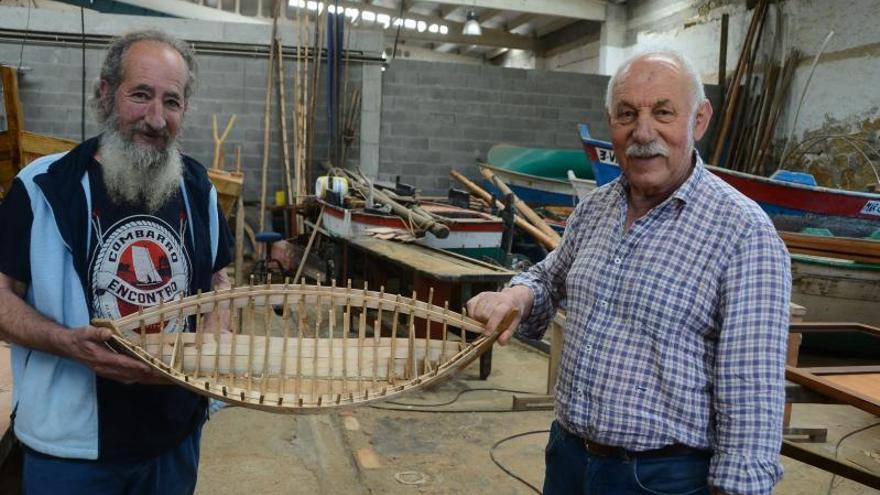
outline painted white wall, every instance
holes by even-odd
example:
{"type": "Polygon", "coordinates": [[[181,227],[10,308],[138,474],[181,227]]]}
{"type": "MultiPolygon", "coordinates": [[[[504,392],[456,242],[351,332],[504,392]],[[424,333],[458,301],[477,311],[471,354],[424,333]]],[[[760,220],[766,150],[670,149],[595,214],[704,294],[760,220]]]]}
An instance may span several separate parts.
{"type": "MultiPolygon", "coordinates": [[[[880,91],[876,90],[880,75],[880,28],[877,24],[879,0],[785,0],[770,5],[763,35],[762,55],[787,53],[791,47],[798,47],[803,55],[790,88],[788,103],[780,121],[777,138],[787,136],[794,127],[796,140],[802,139],[804,133],[834,123],[853,128],[863,122],[880,119],[880,91]],[[830,29],[836,31],[812,77],[805,102],[795,123],[795,112],[810,71],[810,64],[830,29]]],[[[727,61],[727,75],[732,76],[754,11],[746,11],[746,0],[700,3],[687,0],[630,0],[626,5],[626,32],[624,44],[617,43],[613,26],[597,47],[598,63],[587,63],[584,53],[593,48],[581,47],[537,63],[549,70],[576,70],[608,75],[628,56],[643,49],[662,47],[677,49],[690,57],[706,83],[717,83],[721,20],[723,14],[729,14],[727,61]]]]}
{"type": "Polygon", "coordinates": [[[837,122],[854,129],[864,120],[875,121],[880,119],[880,59],[880,28],[877,23],[879,3],[875,0],[791,0],[785,3],[786,23],[789,43],[800,48],[808,57],[800,64],[795,74],[784,118],[786,136],[794,129],[795,140],[801,140],[805,131],[822,128],[825,124],[837,122]],[[810,67],[825,38],[832,29],[835,33],[828,43],[812,77],[795,127],[794,115],[810,73],[810,67]]]}

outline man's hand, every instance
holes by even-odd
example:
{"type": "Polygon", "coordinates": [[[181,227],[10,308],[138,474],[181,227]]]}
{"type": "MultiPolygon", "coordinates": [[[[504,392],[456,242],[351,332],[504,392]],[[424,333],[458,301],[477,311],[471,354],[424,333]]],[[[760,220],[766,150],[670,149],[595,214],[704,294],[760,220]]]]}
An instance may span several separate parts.
{"type": "Polygon", "coordinates": [[[522,319],[528,316],[534,298],[531,290],[524,286],[514,286],[499,292],[483,292],[473,297],[465,304],[469,316],[485,324],[485,334],[491,334],[497,332],[501,332],[497,340],[500,345],[506,345],[510,338],[516,330],[522,319]],[[512,319],[506,328],[499,328],[505,318],[512,311],[517,311],[518,315],[512,319]]]}
{"type": "Polygon", "coordinates": [[[79,361],[89,367],[99,376],[126,384],[138,383],[147,384],[169,384],[165,378],[146,364],[136,359],[116,352],[109,347],[109,342],[112,336],[111,329],[88,326],[64,331],[59,331],[53,336],[58,353],[79,361]]]}

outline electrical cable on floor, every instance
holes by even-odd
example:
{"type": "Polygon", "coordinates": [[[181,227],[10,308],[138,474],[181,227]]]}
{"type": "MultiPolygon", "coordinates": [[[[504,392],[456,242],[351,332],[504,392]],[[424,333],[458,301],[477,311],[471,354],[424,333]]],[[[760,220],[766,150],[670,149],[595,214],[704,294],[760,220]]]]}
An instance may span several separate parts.
{"type": "MultiPolygon", "coordinates": [[[[490,387],[488,388],[480,388],[460,390],[452,399],[444,402],[429,404],[414,404],[388,401],[387,403],[405,407],[387,407],[376,405],[369,406],[375,409],[408,412],[443,413],[494,413],[523,412],[512,408],[502,409],[426,409],[430,407],[441,407],[455,403],[460,397],[466,393],[482,391],[491,391],[521,394],[539,395],[543,392],[537,392],[490,387]],[[413,409],[417,406],[421,409],[413,409]]],[[[494,452],[502,443],[524,436],[549,433],[549,430],[535,430],[516,434],[503,438],[495,443],[489,450],[490,457],[497,467],[508,475],[527,486],[536,493],[542,495],[541,490],[514,473],[503,465],[495,456],[494,452]]]]}
{"type": "Polygon", "coordinates": [[[466,393],[482,391],[491,391],[521,394],[539,395],[543,392],[538,392],[498,388],[488,388],[483,388],[467,389],[459,391],[451,400],[439,403],[418,404],[416,403],[404,403],[391,401],[383,402],[386,404],[390,404],[402,407],[387,407],[379,405],[371,405],[372,408],[384,410],[410,412],[441,413],[490,413],[523,412],[512,408],[498,409],[430,409],[454,404],[460,397],[466,393]]]}
{"type": "Polygon", "coordinates": [[[431,407],[438,407],[452,404],[458,400],[465,393],[481,391],[492,391],[519,394],[541,394],[541,392],[507,389],[501,388],[488,387],[484,388],[463,389],[456,394],[454,398],[448,401],[440,403],[426,404],[404,403],[392,401],[388,401],[384,403],[402,406],[431,407]]]}
{"type": "Polygon", "coordinates": [[[524,432],[505,437],[498,441],[490,448],[489,452],[491,460],[503,471],[510,476],[528,487],[536,493],[540,495],[543,494],[541,490],[514,473],[499,462],[496,458],[494,454],[497,447],[506,442],[521,437],[537,434],[544,434],[549,433],[550,430],[535,430],[533,431],[524,432]]]}
{"type": "MultiPolygon", "coordinates": [[[[835,446],[835,451],[834,458],[837,459],[839,452],[840,447],[843,442],[850,437],[854,435],[867,430],[875,427],[880,426],[880,421],[872,424],[865,426],[849,432],[841,437],[837,442],[835,446]]],[[[829,483],[826,495],[830,495],[835,487],[834,488],[834,483],[838,475],[833,474],[829,483]]]]}

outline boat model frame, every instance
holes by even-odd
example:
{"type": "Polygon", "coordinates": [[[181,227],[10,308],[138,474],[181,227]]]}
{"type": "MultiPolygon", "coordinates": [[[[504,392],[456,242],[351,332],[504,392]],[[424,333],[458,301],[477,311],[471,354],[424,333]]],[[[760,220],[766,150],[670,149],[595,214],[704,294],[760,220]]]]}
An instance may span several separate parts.
{"type": "Polygon", "coordinates": [[[201,293],[152,307],[115,320],[94,320],[93,325],[112,329],[111,346],[142,361],[174,383],[211,398],[254,409],[291,414],[318,413],[333,409],[354,407],[439,383],[476,359],[492,346],[498,334],[482,335],[484,325],[445,306],[433,305],[433,290],[425,302],[409,297],[353,288],[298,284],[268,284],[201,293]],[[147,328],[195,320],[195,332],[149,333],[147,328]],[[227,311],[232,332],[222,330],[220,324],[208,329],[212,315],[227,311]],[[269,335],[280,307],[283,336],[269,335]],[[383,314],[391,313],[391,337],[383,336],[383,314]],[[416,337],[416,320],[424,322],[425,337],[416,337]],[[367,311],[376,311],[372,324],[372,335],[368,335],[367,311]],[[342,319],[342,337],[334,336],[339,315],[342,319]],[[263,318],[263,335],[256,334],[257,318],[263,318]],[[452,329],[460,330],[461,339],[449,339],[452,329]],[[432,327],[441,327],[440,338],[432,338],[432,327]],[[308,310],[317,308],[310,326],[308,310]],[[327,331],[320,335],[325,322],[327,331]]]}

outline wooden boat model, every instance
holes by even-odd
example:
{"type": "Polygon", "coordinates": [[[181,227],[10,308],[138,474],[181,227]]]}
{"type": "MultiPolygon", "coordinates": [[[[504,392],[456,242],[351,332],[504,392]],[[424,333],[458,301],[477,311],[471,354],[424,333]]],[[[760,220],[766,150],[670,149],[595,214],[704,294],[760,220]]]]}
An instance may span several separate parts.
{"type": "Polygon", "coordinates": [[[315,413],[331,409],[348,408],[392,397],[442,381],[489,349],[498,335],[484,336],[482,323],[431,302],[432,290],[426,303],[413,298],[345,287],[280,284],[267,284],[199,294],[152,307],[116,320],[95,320],[92,324],[112,329],[114,347],[142,360],[171,381],[203,395],[245,407],[280,413],[315,413]],[[185,325],[196,330],[189,332],[159,331],[185,325]]]}

